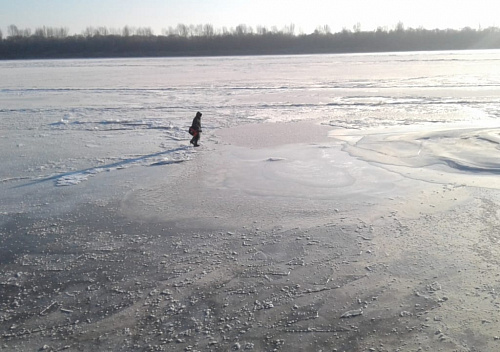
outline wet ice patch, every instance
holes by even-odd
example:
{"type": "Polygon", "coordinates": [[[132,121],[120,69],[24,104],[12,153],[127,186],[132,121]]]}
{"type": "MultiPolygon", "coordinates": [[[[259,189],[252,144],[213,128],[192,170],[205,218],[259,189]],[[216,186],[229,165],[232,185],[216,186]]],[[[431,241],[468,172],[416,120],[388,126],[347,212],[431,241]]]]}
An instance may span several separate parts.
{"type": "Polygon", "coordinates": [[[342,195],[356,193],[362,191],[379,193],[392,189],[394,180],[401,177],[381,177],[378,172],[367,173],[364,163],[354,161],[338,148],[324,148],[323,146],[298,144],[281,146],[273,149],[274,157],[268,157],[269,150],[265,149],[250,150],[245,148],[232,150],[230,157],[224,165],[220,165],[218,171],[218,178],[210,180],[210,187],[231,192],[237,191],[253,197],[275,197],[293,199],[333,199],[342,195]]]}

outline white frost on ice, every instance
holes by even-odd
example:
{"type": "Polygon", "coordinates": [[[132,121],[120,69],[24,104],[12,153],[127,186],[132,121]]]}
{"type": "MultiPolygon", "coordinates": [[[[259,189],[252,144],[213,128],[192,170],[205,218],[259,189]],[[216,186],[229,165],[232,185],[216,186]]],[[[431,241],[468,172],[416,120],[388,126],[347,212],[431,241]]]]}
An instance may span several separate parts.
{"type": "Polygon", "coordinates": [[[86,180],[92,175],[88,173],[74,173],[76,174],[66,175],[62,176],[56,179],[56,186],[69,186],[76,185],[86,180]]]}
{"type": "Polygon", "coordinates": [[[192,151],[192,149],[188,147],[180,147],[174,149],[152,154],[123,158],[123,160],[106,165],[65,174],[59,177],[54,177],[56,186],[71,186],[79,184],[84,181],[87,181],[90,177],[103,172],[111,172],[133,166],[162,166],[180,163],[190,160],[192,151]],[[170,157],[164,156],[166,155],[170,155],[170,157]]]}

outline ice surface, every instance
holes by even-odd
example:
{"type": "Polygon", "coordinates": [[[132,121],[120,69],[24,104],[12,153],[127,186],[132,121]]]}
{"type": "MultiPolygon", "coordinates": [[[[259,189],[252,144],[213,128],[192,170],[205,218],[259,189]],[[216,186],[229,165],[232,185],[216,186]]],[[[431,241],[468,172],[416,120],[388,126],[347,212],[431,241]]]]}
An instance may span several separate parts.
{"type": "Polygon", "coordinates": [[[278,147],[275,153],[253,156],[242,149],[237,156],[264,173],[254,176],[245,166],[235,168],[225,184],[259,196],[274,195],[293,196],[291,189],[296,187],[295,197],[328,197],[329,189],[348,188],[360,183],[360,175],[352,176],[351,163],[361,161],[401,175],[433,182],[452,182],[497,185],[490,180],[499,172],[497,159],[500,106],[500,51],[457,52],[249,57],[4,61],[0,63],[0,140],[2,165],[0,178],[3,200],[0,211],[9,212],[24,196],[26,208],[37,201],[30,198],[37,194],[42,204],[44,196],[40,190],[68,189],[90,183],[98,189],[100,183],[125,175],[123,169],[132,170],[154,165],[162,168],[166,174],[178,163],[192,160],[195,150],[189,147],[187,129],[196,111],[202,111],[205,150],[217,149],[217,143],[227,143],[251,149],[278,147]],[[289,128],[287,124],[315,120],[316,125],[302,128],[289,128]],[[267,127],[272,123],[284,123],[278,130],[252,127],[252,122],[267,127]],[[227,127],[236,127],[237,142],[230,134],[217,134],[227,127]],[[329,138],[319,136],[324,127],[333,129],[329,138]],[[283,146],[299,143],[300,147],[283,146]]]}
{"type": "Polygon", "coordinates": [[[332,136],[346,141],[344,148],[350,155],[412,178],[433,182],[450,183],[493,188],[500,188],[500,183],[497,182],[497,176],[500,172],[500,163],[498,156],[500,149],[500,130],[496,121],[488,123],[483,121],[474,125],[466,124],[439,124],[415,126],[403,126],[395,128],[364,130],[362,134],[357,131],[333,131],[332,136]]]}
{"type": "Polygon", "coordinates": [[[400,349],[404,345],[407,350],[497,350],[499,325],[496,321],[500,215],[498,187],[500,52],[455,52],[275,57],[28,61],[0,62],[0,220],[1,306],[2,346],[7,350],[92,350],[98,341],[101,350],[173,349],[236,350],[331,350],[334,345],[340,350],[400,349]],[[203,111],[202,148],[190,147],[187,129],[196,111],[203,111]]]}

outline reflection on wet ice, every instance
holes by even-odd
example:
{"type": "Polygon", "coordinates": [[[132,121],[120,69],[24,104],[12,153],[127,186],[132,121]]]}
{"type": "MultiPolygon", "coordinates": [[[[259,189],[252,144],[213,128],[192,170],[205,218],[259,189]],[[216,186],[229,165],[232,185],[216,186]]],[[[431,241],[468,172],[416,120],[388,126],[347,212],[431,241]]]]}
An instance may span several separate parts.
{"type": "Polygon", "coordinates": [[[350,140],[343,135],[342,139],[347,142],[344,148],[350,155],[371,163],[418,179],[436,182],[457,182],[469,185],[472,179],[475,186],[484,181],[486,187],[500,187],[490,182],[492,175],[500,174],[500,128],[449,128],[431,128],[427,126],[426,129],[417,130],[401,129],[388,131],[384,133],[367,133],[358,139],[350,140]],[[415,169],[419,169],[417,174],[415,169]]]}

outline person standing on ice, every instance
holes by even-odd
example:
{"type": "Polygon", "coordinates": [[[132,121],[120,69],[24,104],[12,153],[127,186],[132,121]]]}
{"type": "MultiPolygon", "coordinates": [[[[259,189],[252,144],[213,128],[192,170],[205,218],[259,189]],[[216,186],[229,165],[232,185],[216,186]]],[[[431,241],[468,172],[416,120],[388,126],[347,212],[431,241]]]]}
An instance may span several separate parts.
{"type": "Polygon", "coordinates": [[[189,132],[193,137],[190,142],[194,147],[198,147],[199,146],[198,142],[200,138],[200,133],[202,132],[201,127],[201,119],[202,113],[197,111],[196,115],[193,120],[192,125],[189,129],[189,132]]]}

